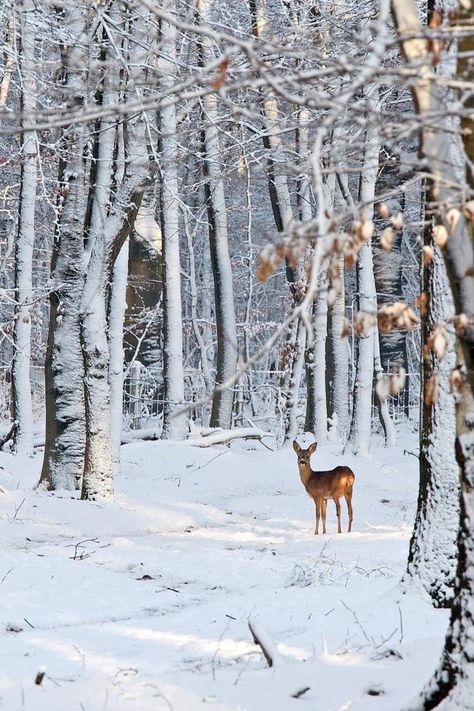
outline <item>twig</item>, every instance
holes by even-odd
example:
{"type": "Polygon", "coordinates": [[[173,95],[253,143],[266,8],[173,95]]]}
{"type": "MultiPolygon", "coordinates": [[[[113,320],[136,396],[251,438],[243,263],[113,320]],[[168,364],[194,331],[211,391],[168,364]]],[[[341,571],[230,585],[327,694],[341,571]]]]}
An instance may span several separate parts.
{"type": "Polygon", "coordinates": [[[354,610],[353,610],[347,606],[345,602],[342,599],[341,602],[346,609],[352,614],[355,622],[358,626],[362,632],[365,638],[369,643],[374,642],[369,637],[360,622],[354,610]]]}
{"type": "Polygon", "coordinates": [[[281,657],[270,636],[265,629],[260,626],[254,619],[249,618],[248,622],[248,626],[253,638],[255,644],[260,647],[269,667],[277,666],[281,661],[281,657]]]}
{"type": "Polygon", "coordinates": [[[404,635],[403,622],[403,618],[401,608],[398,602],[397,604],[399,613],[400,625],[400,634],[399,643],[402,643],[404,635]]]}
{"type": "Polygon", "coordinates": [[[12,519],[13,520],[15,520],[19,512],[25,501],[25,499],[24,497],[20,504],[16,507],[14,515],[12,519]]]}

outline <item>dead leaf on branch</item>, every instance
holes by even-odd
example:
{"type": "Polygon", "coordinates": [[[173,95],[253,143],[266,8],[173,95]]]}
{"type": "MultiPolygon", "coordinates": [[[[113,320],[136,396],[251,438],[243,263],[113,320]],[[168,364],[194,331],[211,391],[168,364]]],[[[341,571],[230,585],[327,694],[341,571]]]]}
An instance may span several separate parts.
{"type": "Polygon", "coordinates": [[[444,357],[449,343],[447,334],[445,329],[443,325],[437,324],[434,328],[430,335],[426,338],[426,345],[440,360],[444,357]]]}
{"type": "Polygon", "coordinates": [[[367,312],[358,311],[354,316],[352,325],[354,330],[360,337],[364,337],[368,336],[370,328],[374,326],[376,322],[375,315],[366,313],[367,312]]]}
{"type": "Polygon", "coordinates": [[[429,296],[426,292],[422,292],[416,299],[415,303],[419,307],[421,316],[424,317],[428,314],[429,302],[429,296]]]}
{"type": "Polygon", "coordinates": [[[440,224],[433,227],[432,233],[433,237],[433,240],[437,246],[441,249],[445,246],[448,239],[448,232],[445,226],[440,224]]]}
{"type": "Polygon", "coordinates": [[[422,250],[423,254],[423,266],[426,266],[430,264],[433,258],[433,249],[431,246],[425,245],[422,250]]]}
{"type": "Polygon", "coordinates": [[[402,302],[395,302],[391,305],[385,305],[379,308],[378,313],[378,322],[379,330],[384,333],[390,333],[394,328],[407,331],[411,330],[417,326],[419,321],[413,310],[406,304],[402,302]]]}
{"type": "Polygon", "coordinates": [[[452,395],[462,391],[466,384],[466,380],[464,375],[460,366],[458,366],[452,370],[449,377],[449,391],[452,395]]]}
{"type": "Polygon", "coordinates": [[[454,316],[453,320],[455,325],[456,333],[461,336],[465,333],[471,321],[467,315],[463,313],[454,316]]]}
{"type": "Polygon", "coordinates": [[[224,57],[221,61],[218,66],[218,73],[216,77],[210,84],[210,86],[213,90],[218,91],[224,84],[227,76],[227,72],[230,62],[228,58],[224,57]]]}
{"type": "Polygon", "coordinates": [[[380,243],[382,247],[385,251],[390,251],[392,250],[395,238],[395,233],[392,228],[388,227],[388,228],[384,229],[380,237],[380,243]]]}
{"type": "Polygon", "coordinates": [[[474,200],[471,200],[463,205],[463,212],[465,216],[470,222],[474,223],[474,200]]]}
{"type": "Polygon", "coordinates": [[[437,374],[432,374],[425,384],[424,391],[424,402],[425,406],[430,407],[437,403],[439,392],[439,379],[437,374]]]}

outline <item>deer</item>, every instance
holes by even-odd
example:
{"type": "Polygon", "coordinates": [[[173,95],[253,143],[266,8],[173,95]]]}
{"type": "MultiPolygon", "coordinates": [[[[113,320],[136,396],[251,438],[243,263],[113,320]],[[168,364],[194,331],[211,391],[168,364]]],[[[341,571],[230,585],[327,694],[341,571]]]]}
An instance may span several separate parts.
{"type": "Polygon", "coordinates": [[[347,532],[351,532],[353,516],[352,501],[352,495],[355,478],[354,472],[348,466],[340,466],[328,471],[314,471],[311,467],[310,461],[311,455],[316,451],[318,444],[315,442],[306,449],[302,449],[295,440],[292,444],[297,456],[298,466],[301,481],[310,497],[314,500],[316,509],[316,522],[314,534],[318,536],[320,519],[322,515],[323,534],[326,534],[326,518],[327,500],[331,499],[335,502],[338,525],[338,533],[341,533],[341,510],[340,499],[343,495],[347,505],[349,520],[347,532]]]}

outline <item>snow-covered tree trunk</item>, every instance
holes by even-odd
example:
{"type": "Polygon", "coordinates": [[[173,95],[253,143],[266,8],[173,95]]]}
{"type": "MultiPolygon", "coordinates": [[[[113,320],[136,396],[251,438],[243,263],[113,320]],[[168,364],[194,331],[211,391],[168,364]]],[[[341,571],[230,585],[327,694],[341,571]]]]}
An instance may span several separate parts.
{"type": "MultiPolygon", "coordinates": [[[[45,373],[46,411],[46,440],[40,484],[50,489],[72,489],[80,487],[83,473],[85,442],[83,379],[84,375],[83,356],[80,340],[80,307],[84,282],[83,245],[83,231],[86,208],[86,194],[83,155],[87,138],[84,125],[70,125],[65,132],[66,138],[63,157],[60,166],[58,215],[53,250],[51,270],[50,315],[45,373]]],[[[86,79],[89,15],[80,8],[73,8],[65,20],[72,39],[71,44],[64,53],[65,63],[63,70],[71,106],[82,106],[88,89],[86,79]]]]}
{"type": "MultiPolygon", "coordinates": [[[[178,159],[176,125],[176,107],[173,103],[161,109],[160,114],[161,198],[161,221],[163,245],[163,366],[164,396],[163,437],[169,439],[184,439],[187,433],[187,416],[181,412],[184,402],[183,337],[181,286],[181,273],[179,233],[178,159]]],[[[163,20],[161,26],[162,40],[160,67],[163,74],[162,83],[164,90],[172,89],[175,81],[176,63],[176,29],[173,24],[163,20]]]]}
{"type": "Polygon", "coordinates": [[[446,354],[441,358],[432,352],[423,367],[423,385],[422,398],[431,378],[436,378],[438,386],[438,395],[436,403],[426,397],[422,403],[420,442],[420,487],[415,525],[410,544],[407,573],[409,577],[420,583],[433,600],[435,606],[448,607],[452,602],[457,560],[457,536],[459,525],[460,475],[455,456],[456,424],[455,403],[449,380],[457,361],[452,321],[455,315],[454,306],[443,259],[438,247],[434,247],[433,259],[426,269],[426,282],[423,290],[430,295],[428,318],[423,321],[424,344],[435,328],[443,328],[447,339],[446,354]]]}
{"type": "Polygon", "coordinates": [[[446,88],[431,81],[432,57],[428,44],[423,38],[423,30],[415,0],[391,0],[392,12],[395,27],[401,39],[401,45],[407,61],[416,65],[416,79],[412,88],[417,113],[420,119],[421,155],[430,169],[432,185],[431,196],[436,205],[440,206],[439,219],[449,234],[444,253],[456,314],[465,314],[466,326],[457,333],[465,364],[466,385],[458,394],[456,405],[457,434],[456,455],[461,473],[460,526],[458,538],[458,562],[450,623],[440,664],[435,674],[425,687],[418,700],[409,705],[410,711],[450,711],[454,709],[474,709],[474,611],[472,602],[474,598],[474,334],[474,262],[473,229],[463,212],[457,212],[455,224],[447,218],[449,206],[459,201],[457,165],[457,157],[462,148],[457,131],[453,131],[451,115],[451,96],[446,88]],[[436,124],[426,118],[432,113],[436,116],[436,124]]]}
{"type": "Polygon", "coordinates": [[[305,350],[306,328],[302,319],[298,319],[296,335],[293,354],[294,362],[290,370],[291,376],[287,393],[287,399],[285,405],[285,442],[293,442],[298,433],[298,411],[300,387],[305,363],[305,350]]]}
{"type": "Polygon", "coordinates": [[[307,399],[305,430],[314,433],[318,444],[325,444],[327,437],[327,409],[326,386],[326,347],[328,315],[327,296],[327,285],[326,278],[322,270],[320,278],[320,286],[313,310],[314,342],[307,348],[306,357],[307,399]]]}
{"type": "Polygon", "coordinates": [[[33,455],[33,419],[30,371],[31,339],[31,324],[33,251],[35,238],[35,210],[38,150],[36,132],[28,129],[34,121],[32,114],[36,111],[36,91],[35,40],[36,30],[34,4],[28,0],[23,0],[19,9],[20,43],[21,99],[24,115],[22,141],[21,179],[18,222],[15,255],[15,293],[17,305],[15,311],[14,339],[15,347],[12,371],[13,411],[16,424],[15,446],[18,453],[29,456],[33,455]]]}
{"type": "Polygon", "coordinates": [[[109,370],[111,433],[111,443],[114,478],[120,467],[120,457],[121,437],[123,425],[123,409],[124,361],[123,338],[124,320],[126,308],[126,293],[128,276],[129,238],[124,244],[114,264],[110,291],[108,317],[108,336],[110,357],[109,370]]]}
{"type": "MultiPolygon", "coordinates": [[[[360,454],[367,454],[370,446],[371,432],[371,411],[375,356],[379,356],[378,331],[376,324],[377,302],[372,252],[371,229],[369,229],[367,237],[359,252],[357,264],[357,280],[359,311],[371,318],[364,333],[360,335],[358,345],[353,410],[348,445],[354,451],[360,454]]],[[[375,192],[378,170],[381,139],[376,120],[378,107],[375,87],[369,87],[366,92],[367,100],[367,122],[364,158],[360,181],[360,200],[363,205],[362,218],[365,224],[370,225],[373,221],[375,192]]],[[[392,426],[387,406],[380,412],[388,441],[392,441],[393,435],[392,426]]]]}
{"type": "Polygon", "coordinates": [[[349,351],[346,337],[341,336],[345,323],[345,295],[344,272],[344,261],[342,257],[339,263],[338,290],[335,299],[329,311],[329,330],[332,361],[332,380],[330,389],[331,417],[336,416],[338,433],[342,442],[347,436],[349,409],[349,351]]]}
{"type": "MultiPolygon", "coordinates": [[[[377,403],[379,416],[382,426],[384,434],[386,447],[394,447],[396,443],[396,433],[395,426],[390,415],[387,399],[379,396],[376,390],[375,395],[377,403]]],[[[375,327],[374,338],[374,367],[375,377],[377,381],[385,376],[382,368],[380,346],[380,334],[377,327],[375,327]]]]}
{"type": "MultiPolygon", "coordinates": [[[[210,249],[214,283],[216,325],[217,335],[216,382],[218,388],[235,373],[237,360],[237,336],[234,301],[232,268],[229,251],[227,212],[223,179],[221,154],[217,124],[218,120],[217,94],[208,92],[203,98],[203,141],[205,189],[209,228],[210,249]]],[[[234,392],[231,387],[214,392],[210,424],[214,427],[230,428],[232,423],[232,412],[234,392]]],[[[213,59],[213,55],[209,38],[203,36],[201,40],[202,62],[204,66],[213,59]]],[[[210,21],[210,0],[198,0],[198,11],[205,23],[210,21]]]]}

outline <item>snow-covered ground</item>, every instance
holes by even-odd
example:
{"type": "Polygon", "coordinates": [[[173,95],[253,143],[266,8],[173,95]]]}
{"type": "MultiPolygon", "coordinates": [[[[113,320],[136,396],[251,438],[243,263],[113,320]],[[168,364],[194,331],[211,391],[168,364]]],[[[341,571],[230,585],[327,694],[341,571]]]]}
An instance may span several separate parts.
{"type": "MultiPolygon", "coordinates": [[[[0,708],[9,711],[176,711],[213,710],[286,711],[305,708],[320,711],[396,711],[419,690],[438,662],[448,613],[436,610],[416,591],[405,592],[398,584],[404,569],[417,494],[417,459],[402,449],[415,450],[415,439],[406,438],[396,450],[375,449],[371,459],[344,457],[335,443],[317,451],[311,463],[319,470],[347,462],[355,471],[354,533],[337,535],[334,507],[328,504],[329,535],[314,537],[314,507],[301,485],[292,449],[270,453],[257,443],[254,452],[239,446],[202,449],[164,442],[134,443],[122,447],[123,472],[116,485],[116,501],[108,503],[83,503],[66,492],[54,495],[30,490],[39,472],[40,458],[23,462],[0,453],[1,552],[0,557],[0,708]],[[270,670],[247,629],[249,615],[260,624],[277,645],[283,660],[270,670]],[[42,685],[33,684],[40,667],[47,669],[42,685]]],[[[343,502],[343,524],[347,527],[347,513],[343,502]]]]}

